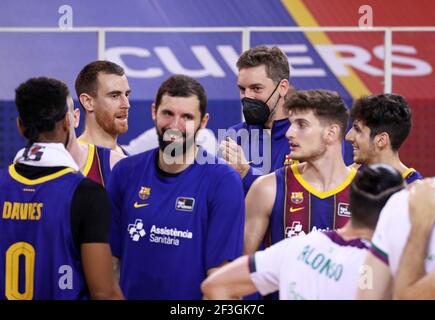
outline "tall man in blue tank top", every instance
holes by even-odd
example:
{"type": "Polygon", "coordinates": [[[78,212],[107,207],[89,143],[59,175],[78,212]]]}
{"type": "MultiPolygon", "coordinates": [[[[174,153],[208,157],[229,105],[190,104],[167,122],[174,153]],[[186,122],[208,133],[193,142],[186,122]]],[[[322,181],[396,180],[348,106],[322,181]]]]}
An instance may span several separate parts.
{"type": "Polygon", "coordinates": [[[221,157],[231,166],[238,171],[242,178],[245,194],[249,191],[252,184],[259,176],[267,174],[283,166],[290,151],[289,145],[285,135],[290,125],[284,106],[285,98],[288,92],[293,92],[293,88],[288,84],[290,75],[288,57],[277,47],[258,46],[245,51],[237,61],[238,74],[237,85],[239,89],[245,121],[230,127],[225,133],[223,140],[219,135],[221,157]]]}

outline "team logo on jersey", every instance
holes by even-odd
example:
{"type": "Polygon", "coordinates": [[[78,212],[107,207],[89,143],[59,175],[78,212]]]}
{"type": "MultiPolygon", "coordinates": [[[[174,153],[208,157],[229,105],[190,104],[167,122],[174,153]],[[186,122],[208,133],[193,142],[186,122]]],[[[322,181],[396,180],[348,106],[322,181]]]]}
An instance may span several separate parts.
{"type": "Polygon", "coordinates": [[[140,199],[145,200],[149,198],[150,196],[151,188],[145,187],[142,186],[138,194],[140,199]]]}
{"type": "Polygon", "coordinates": [[[295,204],[299,204],[303,202],[304,198],[303,200],[303,192],[292,192],[291,195],[291,202],[295,204]]]}
{"type": "Polygon", "coordinates": [[[127,229],[129,233],[132,240],[136,242],[146,235],[146,233],[143,227],[143,223],[141,219],[136,219],[134,224],[129,224],[127,229]]]}
{"type": "Polygon", "coordinates": [[[44,150],[46,148],[43,146],[34,145],[36,146],[31,147],[28,154],[26,155],[25,160],[40,161],[42,157],[43,153],[43,148],[44,150]]]}
{"type": "Polygon", "coordinates": [[[338,212],[337,212],[339,216],[347,217],[351,217],[351,213],[349,209],[349,204],[345,203],[339,203],[338,206],[338,212]]]}
{"type": "Polygon", "coordinates": [[[176,210],[187,211],[193,211],[194,206],[195,202],[195,198],[179,197],[176,200],[176,210]]]}

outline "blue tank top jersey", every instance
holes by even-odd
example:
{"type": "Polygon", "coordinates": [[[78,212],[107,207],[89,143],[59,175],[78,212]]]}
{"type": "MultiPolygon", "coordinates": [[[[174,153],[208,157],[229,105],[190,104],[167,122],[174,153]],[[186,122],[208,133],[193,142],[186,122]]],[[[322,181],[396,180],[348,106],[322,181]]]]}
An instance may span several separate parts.
{"type": "Polygon", "coordinates": [[[265,239],[265,244],[270,245],[279,242],[285,238],[309,233],[310,231],[319,229],[324,230],[329,230],[342,227],[349,220],[351,213],[349,210],[349,187],[356,174],[356,170],[352,169],[345,181],[335,189],[323,192],[317,190],[304,180],[298,170],[298,164],[294,164],[282,168],[275,171],[276,176],[277,188],[276,196],[270,219],[269,229],[265,239]]]}
{"type": "Polygon", "coordinates": [[[80,254],[75,246],[71,229],[71,201],[77,187],[84,177],[69,168],[57,172],[34,180],[28,179],[20,175],[15,169],[14,164],[9,167],[0,171],[0,203],[2,211],[0,222],[1,235],[0,240],[0,299],[44,300],[61,299],[88,299],[88,293],[82,269],[80,254]]]}

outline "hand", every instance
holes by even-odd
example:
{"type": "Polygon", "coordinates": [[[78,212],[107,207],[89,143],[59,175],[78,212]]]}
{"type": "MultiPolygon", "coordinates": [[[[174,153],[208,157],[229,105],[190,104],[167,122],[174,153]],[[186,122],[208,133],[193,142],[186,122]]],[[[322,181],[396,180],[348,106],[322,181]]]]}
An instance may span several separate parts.
{"type": "Polygon", "coordinates": [[[246,159],[244,153],[242,149],[235,141],[228,137],[226,139],[221,141],[219,148],[222,154],[222,158],[233,168],[240,174],[243,179],[248,172],[250,168],[249,162],[246,159]]]}
{"type": "Polygon", "coordinates": [[[411,224],[414,226],[418,225],[423,227],[432,228],[432,226],[435,222],[435,178],[427,178],[422,181],[418,181],[411,186],[409,196],[409,209],[411,224]]]}

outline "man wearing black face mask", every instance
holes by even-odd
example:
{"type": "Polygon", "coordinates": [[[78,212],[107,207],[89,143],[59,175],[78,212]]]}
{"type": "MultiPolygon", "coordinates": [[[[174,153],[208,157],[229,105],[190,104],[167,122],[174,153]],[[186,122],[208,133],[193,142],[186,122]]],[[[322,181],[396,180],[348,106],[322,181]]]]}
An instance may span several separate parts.
{"type": "Polygon", "coordinates": [[[237,62],[239,72],[237,84],[239,88],[245,121],[230,128],[227,133],[227,137],[219,144],[223,159],[231,166],[238,171],[243,180],[245,195],[256,178],[282,167],[290,150],[285,134],[290,125],[284,107],[284,98],[289,90],[289,65],[287,57],[278,47],[259,46],[248,50],[242,54],[237,62]]]}
{"type": "Polygon", "coordinates": [[[253,99],[248,97],[244,97],[241,101],[243,106],[243,113],[246,123],[252,125],[263,125],[269,120],[271,116],[275,111],[281,96],[279,96],[271,111],[267,103],[277,90],[279,86],[281,81],[280,81],[265,102],[257,99],[253,99]]]}

